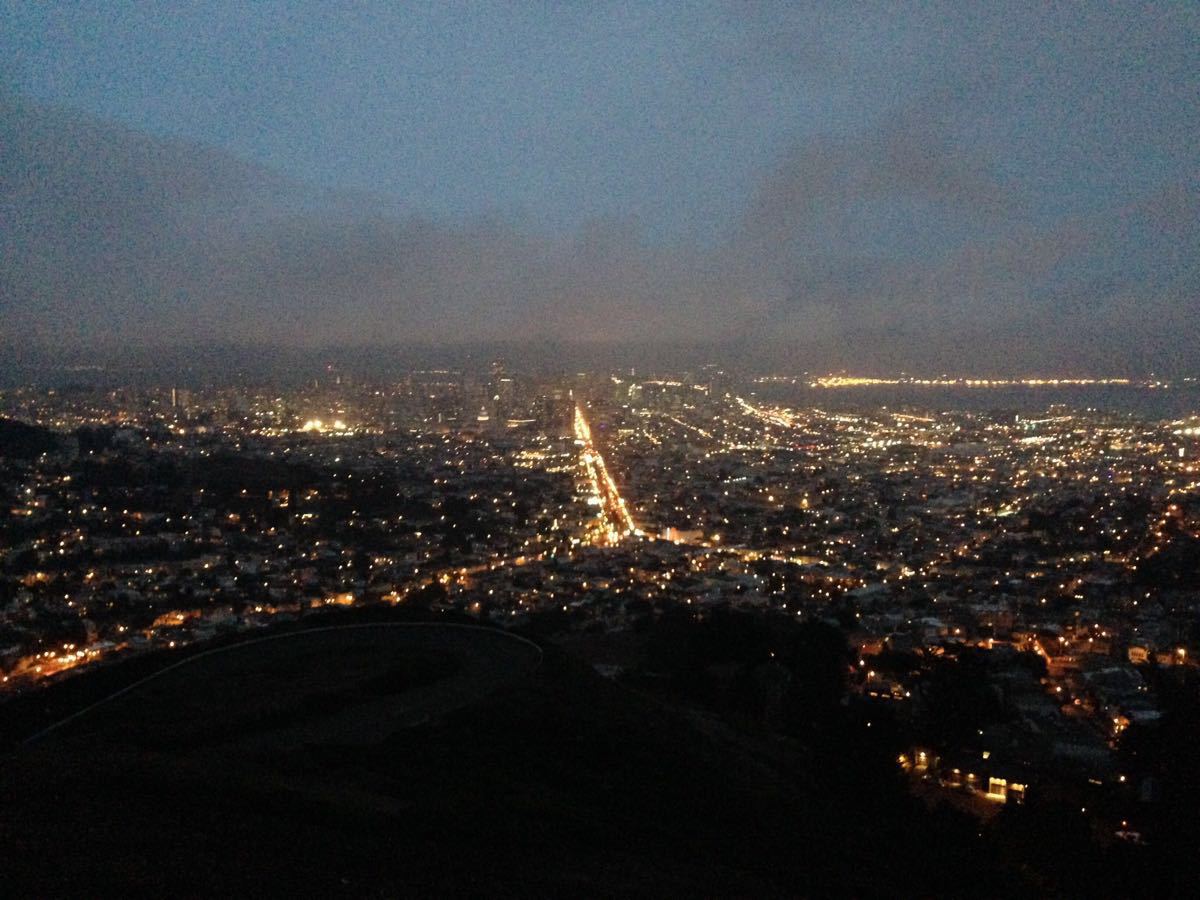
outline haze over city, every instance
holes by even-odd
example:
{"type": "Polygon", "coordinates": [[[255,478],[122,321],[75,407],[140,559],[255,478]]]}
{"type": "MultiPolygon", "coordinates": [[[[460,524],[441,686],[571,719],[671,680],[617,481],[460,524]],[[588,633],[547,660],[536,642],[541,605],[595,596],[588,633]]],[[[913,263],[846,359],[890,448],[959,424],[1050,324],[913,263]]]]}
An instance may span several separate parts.
{"type": "Polygon", "coordinates": [[[28,348],[188,345],[450,345],[473,342],[709,345],[819,369],[1132,374],[1185,369],[1197,340],[1200,146],[1198,15],[1194,4],[925,4],[907,10],[812,4],[425,5],[346,7],[317,3],[59,6],[4,2],[0,57],[0,341],[28,348]]]}
{"type": "Polygon", "coordinates": [[[0,2],[0,891],[6,897],[701,897],[1192,898],[1200,876],[1200,9],[1196,3],[496,2],[0,2]]]}

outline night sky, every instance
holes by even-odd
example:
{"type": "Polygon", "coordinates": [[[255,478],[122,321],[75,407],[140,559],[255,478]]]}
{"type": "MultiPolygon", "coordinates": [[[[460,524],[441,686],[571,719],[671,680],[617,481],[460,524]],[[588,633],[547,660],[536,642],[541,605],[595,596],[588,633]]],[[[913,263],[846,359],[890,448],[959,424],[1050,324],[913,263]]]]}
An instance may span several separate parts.
{"type": "Polygon", "coordinates": [[[199,342],[299,346],[508,340],[713,343],[820,367],[1109,372],[1188,369],[1200,342],[1200,5],[1180,4],[912,4],[912,8],[831,4],[345,4],[321,3],[41,4],[0,1],[0,341],[67,346],[199,342]]]}

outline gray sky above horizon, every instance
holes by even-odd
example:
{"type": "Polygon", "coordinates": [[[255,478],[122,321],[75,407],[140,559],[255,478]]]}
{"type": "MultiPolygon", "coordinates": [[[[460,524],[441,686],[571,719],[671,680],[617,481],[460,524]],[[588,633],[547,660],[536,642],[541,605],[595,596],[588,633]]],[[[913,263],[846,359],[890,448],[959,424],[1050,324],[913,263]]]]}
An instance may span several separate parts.
{"type": "Polygon", "coordinates": [[[394,337],[437,341],[517,336],[777,340],[819,353],[838,340],[886,350],[993,340],[1002,358],[1028,351],[1030,366],[1076,353],[1079,366],[1114,356],[1127,366],[1177,361],[1197,339],[1197,180],[1200,175],[1200,9],[1193,4],[1041,4],[501,3],[361,4],[316,3],[38,4],[0,0],[0,134],[10,151],[1,156],[0,331],[79,341],[200,337],[238,341],[271,334],[284,343],[394,337]]]}

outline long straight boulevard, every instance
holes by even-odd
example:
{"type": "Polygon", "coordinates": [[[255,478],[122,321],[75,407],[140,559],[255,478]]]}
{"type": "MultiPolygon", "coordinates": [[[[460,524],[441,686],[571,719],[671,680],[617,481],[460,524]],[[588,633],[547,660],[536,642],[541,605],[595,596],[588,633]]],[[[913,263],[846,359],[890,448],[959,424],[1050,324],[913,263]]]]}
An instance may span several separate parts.
{"type": "Polygon", "coordinates": [[[574,430],[576,441],[582,448],[581,455],[591,490],[591,501],[599,507],[599,523],[595,543],[614,544],[626,537],[644,535],[633,519],[592,438],[590,427],[580,405],[575,406],[574,430]]]}

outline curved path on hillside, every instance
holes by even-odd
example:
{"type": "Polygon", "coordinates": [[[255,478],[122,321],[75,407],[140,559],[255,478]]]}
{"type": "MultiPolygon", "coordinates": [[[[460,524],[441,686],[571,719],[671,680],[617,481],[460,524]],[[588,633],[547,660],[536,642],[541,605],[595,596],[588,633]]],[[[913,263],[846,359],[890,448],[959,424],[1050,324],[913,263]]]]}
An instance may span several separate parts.
{"type": "Polygon", "coordinates": [[[391,734],[471,704],[535,672],[543,655],[537,644],[512,634],[484,627],[433,623],[375,623],[317,628],[261,638],[206,651],[162,669],[48,727],[24,742],[28,745],[52,735],[83,735],[157,746],[232,746],[251,751],[281,749],[306,744],[354,745],[376,743],[391,734]]]}

